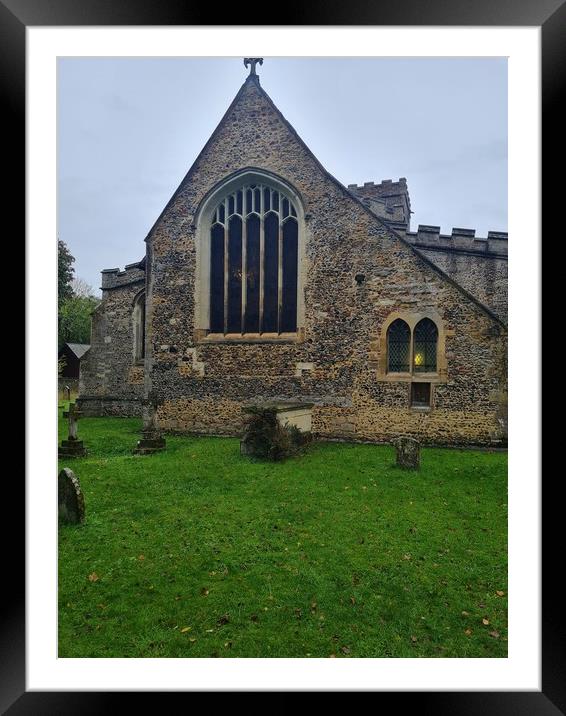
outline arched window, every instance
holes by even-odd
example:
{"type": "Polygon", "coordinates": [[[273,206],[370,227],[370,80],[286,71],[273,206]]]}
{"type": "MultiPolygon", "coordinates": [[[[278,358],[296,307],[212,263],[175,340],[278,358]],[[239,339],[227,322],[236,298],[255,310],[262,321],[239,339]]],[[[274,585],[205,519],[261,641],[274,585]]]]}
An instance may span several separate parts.
{"type": "Polygon", "coordinates": [[[292,200],[281,190],[260,182],[243,183],[219,201],[212,213],[210,233],[209,332],[223,334],[274,334],[293,333],[297,331],[298,253],[298,228],[297,209],[292,200]]]}
{"type": "Polygon", "coordinates": [[[417,323],[414,329],[413,338],[413,362],[414,372],[426,373],[435,372],[437,368],[437,354],[438,332],[436,324],[430,318],[424,318],[417,323]]]}
{"type": "Polygon", "coordinates": [[[397,319],[392,322],[387,331],[387,357],[388,372],[409,372],[410,366],[410,329],[407,323],[401,319],[397,319]]]}
{"type": "Polygon", "coordinates": [[[145,292],[142,292],[135,300],[133,312],[133,325],[134,347],[134,361],[139,362],[143,361],[145,356],[145,292]]]}

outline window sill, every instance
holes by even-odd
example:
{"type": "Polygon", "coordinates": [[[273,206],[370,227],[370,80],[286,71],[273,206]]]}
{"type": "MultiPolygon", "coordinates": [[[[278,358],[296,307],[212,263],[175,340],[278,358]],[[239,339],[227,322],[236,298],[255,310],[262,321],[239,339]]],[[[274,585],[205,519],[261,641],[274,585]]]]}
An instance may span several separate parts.
{"type": "Polygon", "coordinates": [[[259,334],[255,333],[243,334],[227,334],[211,333],[200,338],[197,343],[204,344],[290,344],[299,342],[300,338],[298,333],[284,333],[280,334],[272,333],[259,334]]]}
{"type": "Polygon", "coordinates": [[[394,382],[420,382],[441,383],[447,380],[446,376],[439,373],[386,373],[379,376],[379,380],[394,382]]]}
{"type": "Polygon", "coordinates": [[[421,405],[410,405],[410,409],[413,411],[418,412],[428,413],[431,412],[432,408],[431,406],[421,405]]]}

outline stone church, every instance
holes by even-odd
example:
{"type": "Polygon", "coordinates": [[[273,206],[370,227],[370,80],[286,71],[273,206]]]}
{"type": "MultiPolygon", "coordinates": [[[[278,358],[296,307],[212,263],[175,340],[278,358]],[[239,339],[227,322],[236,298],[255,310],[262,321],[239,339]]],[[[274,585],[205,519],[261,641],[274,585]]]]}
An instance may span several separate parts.
{"type": "Polygon", "coordinates": [[[239,435],[246,405],[296,402],[308,407],[315,437],[384,443],[399,434],[410,434],[431,445],[506,445],[507,281],[507,233],[489,232],[486,238],[475,237],[475,230],[455,228],[446,236],[435,226],[410,227],[411,204],[405,178],[345,186],[326,171],[261,86],[254,59],[248,61],[250,72],[226,113],[145,239],[145,257],[121,269],[102,270],[102,302],[93,314],[91,347],[81,364],[79,405],[86,415],[140,415],[143,398],[149,396],[158,403],[156,422],[164,431],[218,435],[239,435]]]}

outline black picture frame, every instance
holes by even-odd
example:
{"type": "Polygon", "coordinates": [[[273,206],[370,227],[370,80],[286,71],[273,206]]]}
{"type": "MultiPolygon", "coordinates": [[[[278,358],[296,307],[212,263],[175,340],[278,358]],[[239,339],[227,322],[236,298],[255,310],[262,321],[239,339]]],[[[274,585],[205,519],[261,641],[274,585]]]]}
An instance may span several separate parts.
{"type": "MultiPolygon", "coordinates": [[[[564,144],[563,116],[558,110],[566,71],[566,0],[432,0],[398,0],[394,3],[370,3],[364,0],[319,0],[308,3],[289,0],[286,4],[286,24],[325,26],[371,25],[390,26],[539,26],[542,35],[543,187],[542,201],[544,233],[550,236],[561,202],[560,162],[564,144]]],[[[25,31],[28,26],[182,25],[191,26],[215,25],[218,13],[214,6],[179,0],[115,0],[0,0],[0,81],[2,88],[4,134],[13,155],[5,158],[4,171],[10,178],[3,191],[4,205],[15,220],[15,236],[24,229],[25,208],[25,31]]],[[[377,692],[378,705],[393,696],[396,707],[413,708],[420,714],[535,714],[542,716],[566,712],[566,684],[565,633],[560,577],[563,568],[552,550],[563,543],[562,520],[551,515],[553,505],[560,510],[558,478],[545,485],[543,530],[542,685],[541,692],[377,692]]],[[[4,583],[5,606],[1,613],[0,670],[0,710],[13,716],[24,714],[92,714],[119,709],[141,695],[144,708],[163,708],[163,697],[175,694],[86,692],[25,692],[25,588],[24,531],[19,527],[10,533],[10,551],[14,561],[10,569],[9,591],[4,583]]],[[[3,498],[9,505],[24,505],[24,480],[17,481],[11,477],[3,498]]],[[[240,4],[222,9],[224,25],[242,25],[240,4]]],[[[269,18],[261,17],[261,24],[270,25],[269,18]]],[[[187,694],[176,694],[183,697],[188,708],[187,694]]]]}

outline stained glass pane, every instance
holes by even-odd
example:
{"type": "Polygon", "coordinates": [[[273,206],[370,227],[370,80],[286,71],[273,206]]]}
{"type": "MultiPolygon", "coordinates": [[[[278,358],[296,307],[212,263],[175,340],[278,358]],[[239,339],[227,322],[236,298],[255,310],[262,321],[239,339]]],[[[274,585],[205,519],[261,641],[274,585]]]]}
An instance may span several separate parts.
{"type": "Polygon", "coordinates": [[[259,332],[259,299],[260,293],[259,278],[260,256],[260,222],[259,217],[254,214],[247,221],[246,277],[246,298],[245,321],[245,331],[255,333],[259,332]]]}
{"type": "Polygon", "coordinates": [[[224,228],[217,224],[211,229],[211,257],[210,280],[210,331],[215,332],[224,332],[224,228]]]}
{"type": "Polygon", "coordinates": [[[438,331],[436,325],[432,320],[425,318],[418,323],[414,330],[413,366],[415,372],[432,372],[436,371],[437,365],[437,347],[438,331]]]}
{"type": "Polygon", "coordinates": [[[278,284],[278,243],[279,223],[278,216],[273,213],[270,213],[266,216],[264,225],[265,231],[264,254],[264,284],[263,288],[264,292],[262,332],[277,332],[278,284]]]}
{"type": "Polygon", "coordinates": [[[266,187],[264,190],[264,212],[268,212],[269,211],[271,207],[270,200],[271,193],[270,189],[266,187]]]}
{"type": "Polygon", "coordinates": [[[242,221],[238,216],[234,216],[230,219],[229,226],[229,246],[228,250],[229,266],[228,289],[228,320],[227,331],[230,333],[241,333],[241,306],[242,260],[242,221]]]}
{"type": "Polygon", "coordinates": [[[388,372],[409,372],[410,350],[410,330],[408,325],[402,319],[397,319],[388,327],[387,336],[388,372]]]}
{"type": "Polygon", "coordinates": [[[281,332],[292,332],[296,331],[297,312],[297,271],[298,249],[298,228],[296,220],[290,219],[283,225],[283,282],[282,293],[281,324],[280,328],[281,332]]]}

